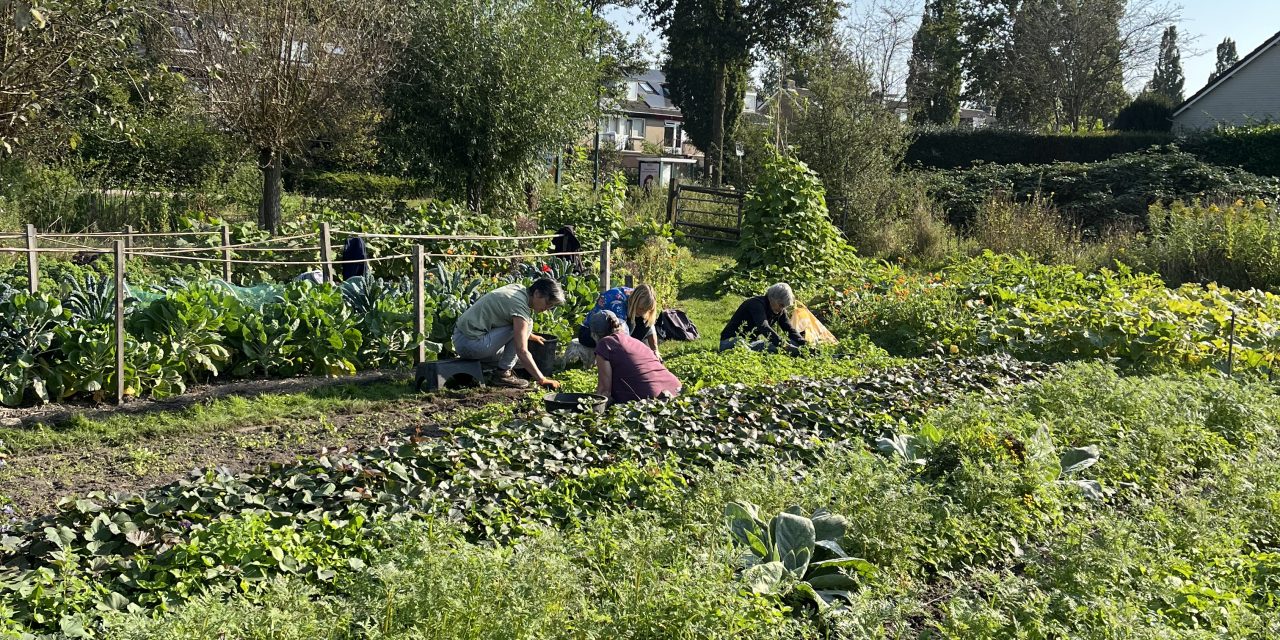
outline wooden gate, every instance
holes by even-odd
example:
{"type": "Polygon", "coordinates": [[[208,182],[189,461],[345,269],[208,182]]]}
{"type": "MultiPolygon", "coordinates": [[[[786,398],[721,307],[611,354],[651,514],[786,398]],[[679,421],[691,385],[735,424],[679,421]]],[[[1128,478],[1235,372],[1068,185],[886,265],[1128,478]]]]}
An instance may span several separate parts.
{"type": "Polygon", "coordinates": [[[708,241],[736,243],[741,237],[743,194],[735,190],[704,187],[693,185],[680,185],[673,179],[669,190],[668,211],[668,222],[687,237],[708,241]]]}

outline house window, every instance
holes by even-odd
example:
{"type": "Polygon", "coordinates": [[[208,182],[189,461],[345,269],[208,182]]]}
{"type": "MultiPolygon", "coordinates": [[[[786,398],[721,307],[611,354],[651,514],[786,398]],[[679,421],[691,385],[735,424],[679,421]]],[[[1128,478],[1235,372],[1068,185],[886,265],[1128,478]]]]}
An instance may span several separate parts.
{"type": "Polygon", "coordinates": [[[682,137],[681,124],[678,122],[666,122],[664,134],[664,147],[668,149],[679,149],[682,144],[682,137]]]}
{"type": "Polygon", "coordinates": [[[633,138],[643,138],[645,135],[645,118],[632,118],[628,120],[628,135],[633,138]]]}
{"type": "Polygon", "coordinates": [[[639,84],[640,88],[646,92],[651,94],[658,93],[655,89],[652,84],[646,81],[641,81],[639,84]]]}

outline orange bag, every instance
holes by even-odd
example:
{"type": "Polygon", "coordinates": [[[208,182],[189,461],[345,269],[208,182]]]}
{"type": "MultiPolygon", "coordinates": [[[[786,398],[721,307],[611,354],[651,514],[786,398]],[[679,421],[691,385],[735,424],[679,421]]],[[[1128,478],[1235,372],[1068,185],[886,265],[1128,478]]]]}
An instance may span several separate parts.
{"type": "Polygon", "coordinates": [[[802,335],[809,344],[824,344],[833,345],[838,343],[837,338],[801,303],[796,303],[790,319],[793,328],[802,335]]]}

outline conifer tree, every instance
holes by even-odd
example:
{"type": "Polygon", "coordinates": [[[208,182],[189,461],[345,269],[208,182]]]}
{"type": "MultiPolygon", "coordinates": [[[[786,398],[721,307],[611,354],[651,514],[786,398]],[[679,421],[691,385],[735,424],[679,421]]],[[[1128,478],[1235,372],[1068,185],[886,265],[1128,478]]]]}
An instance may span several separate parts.
{"type": "Polygon", "coordinates": [[[1185,79],[1180,60],[1180,55],[1177,43],[1177,33],[1176,26],[1170,25],[1165,30],[1162,37],[1158,56],[1152,78],[1148,86],[1148,91],[1167,97],[1176,104],[1181,103],[1184,99],[1184,87],[1185,79]]]}
{"type": "Polygon", "coordinates": [[[921,25],[914,38],[907,83],[907,99],[911,120],[916,124],[954,125],[958,115],[962,82],[960,35],[961,23],[957,0],[928,0],[924,9],[921,25]]]}
{"type": "Polygon", "coordinates": [[[1222,42],[1217,45],[1217,57],[1215,69],[1211,74],[1209,78],[1209,82],[1213,82],[1238,62],[1238,57],[1236,44],[1232,38],[1225,38],[1222,42]]]}

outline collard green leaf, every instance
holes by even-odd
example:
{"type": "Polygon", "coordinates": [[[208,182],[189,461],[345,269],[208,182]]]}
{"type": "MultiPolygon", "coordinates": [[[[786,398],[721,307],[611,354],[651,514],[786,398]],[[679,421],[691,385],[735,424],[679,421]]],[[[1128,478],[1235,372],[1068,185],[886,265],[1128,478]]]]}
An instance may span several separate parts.
{"type": "Polygon", "coordinates": [[[780,562],[768,562],[749,567],[743,573],[743,578],[753,593],[762,594],[775,594],[783,581],[787,568],[780,562]]]}
{"type": "Polygon", "coordinates": [[[1091,467],[1099,461],[1100,453],[1098,445],[1088,445],[1090,446],[1072,448],[1062,453],[1060,458],[1061,475],[1070,475],[1091,467]]]}
{"type": "Polygon", "coordinates": [[[770,528],[774,546],[782,563],[790,574],[797,578],[803,577],[811,560],[816,540],[812,521],[808,518],[785,512],[775,517],[771,522],[770,528]]]}

